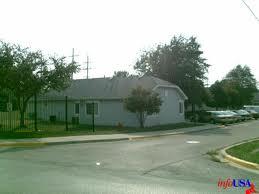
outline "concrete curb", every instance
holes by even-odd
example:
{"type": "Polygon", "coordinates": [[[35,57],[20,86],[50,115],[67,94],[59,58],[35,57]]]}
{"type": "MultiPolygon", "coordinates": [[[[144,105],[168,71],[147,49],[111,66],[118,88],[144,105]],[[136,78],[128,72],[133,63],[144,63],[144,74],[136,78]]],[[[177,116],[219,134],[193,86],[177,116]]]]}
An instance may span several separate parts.
{"type": "Polygon", "coordinates": [[[104,142],[109,142],[118,141],[129,140],[129,138],[117,138],[115,139],[106,139],[88,140],[83,140],[65,141],[47,142],[20,142],[4,143],[0,143],[0,148],[3,147],[35,147],[44,146],[59,145],[72,144],[87,143],[104,142]]]}
{"type": "Polygon", "coordinates": [[[95,139],[75,140],[64,141],[46,142],[42,141],[28,142],[10,142],[0,143],[0,148],[3,147],[35,147],[51,145],[61,145],[70,144],[87,143],[106,142],[122,141],[129,140],[127,141],[146,139],[155,138],[167,136],[185,134],[194,133],[203,131],[217,129],[221,127],[219,126],[214,126],[216,127],[211,127],[203,129],[186,131],[184,132],[174,132],[161,134],[151,135],[143,135],[128,137],[104,139],[95,139]]]}
{"type": "Polygon", "coordinates": [[[247,168],[253,170],[259,170],[259,164],[254,163],[250,162],[234,157],[229,154],[227,154],[226,150],[239,145],[250,142],[257,140],[258,139],[252,139],[254,140],[246,141],[245,141],[241,143],[239,143],[226,147],[219,152],[222,157],[229,162],[233,163],[242,167],[247,168]]]}
{"type": "Polygon", "coordinates": [[[154,135],[141,136],[131,137],[127,139],[129,140],[137,140],[146,139],[155,138],[167,136],[176,135],[187,134],[199,132],[204,131],[215,129],[222,128],[218,126],[218,127],[209,128],[197,130],[182,132],[175,132],[162,134],[154,135]]]}
{"type": "Polygon", "coordinates": [[[46,142],[12,142],[10,143],[0,143],[0,148],[3,147],[30,147],[39,146],[43,146],[47,144],[46,142]]]}
{"type": "Polygon", "coordinates": [[[131,137],[127,139],[129,140],[135,140],[148,139],[161,137],[174,135],[185,134],[184,132],[176,132],[174,133],[163,134],[155,135],[141,136],[131,137]]]}
{"type": "MultiPolygon", "coordinates": [[[[80,140],[68,141],[52,142],[45,142],[45,145],[58,145],[73,144],[88,143],[104,142],[109,142],[122,141],[129,140],[129,138],[117,138],[113,139],[104,139],[88,140],[80,140]]],[[[0,145],[1,147],[1,143],[0,145]]]]}

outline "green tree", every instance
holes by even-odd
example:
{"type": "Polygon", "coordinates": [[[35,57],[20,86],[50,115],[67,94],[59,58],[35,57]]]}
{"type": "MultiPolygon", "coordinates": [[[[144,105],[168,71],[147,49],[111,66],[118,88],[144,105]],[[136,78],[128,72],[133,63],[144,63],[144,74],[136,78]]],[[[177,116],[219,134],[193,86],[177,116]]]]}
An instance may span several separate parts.
{"type": "Polygon", "coordinates": [[[258,91],[257,86],[257,82],[249,67],[245,65],[244,66],[238,65],[228,73],[224,79],[226,90],[230,99],[232,107],[239,108],[246,104],[250,104],[252,101],[256,92],[258,91]]]}
{"type": "Polygon", "coordinates": [[[218,108],[240,108],[244,105],[246,104],[250,104],[252,101],[256,92],[257,92],[256,80],[251,72],[249,67],[248,66],[244,66],[238,65],[228,73],[227,74],[224,79],[220,81],[216,81],[210,88],[210,92],[212,93],[213,99],[213,105],[218,108]]]}
{"type": "Polygon", "coordinates": [[[162,103],[162,101],[157,93],[154,93],[149,90],[144,89],[141,87],[137,87],[137,88],[132,90],[131,95],[124,100],[124,105],[127,110],[131,112],[136,113],[140,124],[140,127],[143,128],[147,115],[151,115],[155,113],[159,113],[160,111],[160,107],[162,103]]]}
{"type": "Polygon", "coordinates": [[[12,67],[12,64],[14,64],[14,60],[12,56],[12,54],[13,46],[8,45],[8,44],[1,41],[0,42],[0,92],[4,90],[5,85],[8,83],[8,78],[7,80],[10,71],[12,67]]]}
{"type": "Polygon", "coordinates": [[[210,107],[214,107],[214,101],[213,96],[210,90],[210,88],[206,87],[204,90],[204,95],[202,96],[202,100],[205,104],[206,105],[210,107]]]}
{"type": "Polygon", "coordinates": [[[129,72],[125,71],[115,71],[113,77],[121,77],[125,78],[130,76],[129,72]]]}
{"type": "Polygon", "coordinates": [[[154,49],[148,51],[144,51],[138,60],[134,67],[140,74],[152,75],[168,81],[177,85],[183,90],[188,97],[188,103],[192,104],[201,105],[202,103],[203,96],[206,92],[204,89],[204,81],[207,79],[206,74],[209,66],[206,62],[206,59],[202,57],[203,52],[200,49],[200,45],[197,41],[195,37],[185,38],[180,36],[178,37],[173,37],[169,44],[159,45],[154,49]]]}
{"type": "Polygon", "coordinates": [[[212,96],[212,100],[210,106],[215,107],[216,107],[216,109],[220,108],[224,108],[228,106],[228,97],[226,92],[221,81],[217,81],[209,87],[211,88],[209,89],[212,96]]]}
{"type": "Polygon", "coordinates": [[[125,71],[114,71],[114,73],[113,77],[128,78],[138,78],[139,76],[138,75],[130,74],[129,72],[125,71]]]}
{"type": "Polygon", "coordinates": [[[68,87],[72,79],[72,74],[77,71],[77,66],[73,63],[67,64],[64,57],[59,58],[55,57],[45,58],[41,51],[32,51],[27,48],[23,48],[18,45],[11,45],[6,43],[0,42],[0,69],[4,70],[5,73],[1,79],[1,85],[5,88],[12,92],[16,99],[19,112],[20,112],[20,127],[25,127],[24,119],[24,115],[27,107],[28,102],[34,95],[48,92],[50,90],[55,90],[59,91],[64,89],[68,87]]]}

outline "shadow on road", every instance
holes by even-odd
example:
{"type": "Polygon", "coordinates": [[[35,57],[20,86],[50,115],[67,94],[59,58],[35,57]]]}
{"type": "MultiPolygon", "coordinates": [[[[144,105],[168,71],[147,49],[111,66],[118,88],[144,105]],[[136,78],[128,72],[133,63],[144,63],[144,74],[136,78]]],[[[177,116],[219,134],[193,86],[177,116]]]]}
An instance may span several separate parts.
{"type": "Polygon", "coordinates": [[[227,127],[212,129],[201,131],[197,131],[189,132],[189,134],[195,135],[199,135],[208,136],[217,134],[220,135],[224,135],[231,136],[232,134],[231,130],[227,125],[227,127]]]}
{"type": "Polygon", "coordinates": [[[40,147],[13,147],[0,149],[0,154],[3,153],[18,152],[28,150],[37,149],[42,148],[42,146],[40,147]]]}

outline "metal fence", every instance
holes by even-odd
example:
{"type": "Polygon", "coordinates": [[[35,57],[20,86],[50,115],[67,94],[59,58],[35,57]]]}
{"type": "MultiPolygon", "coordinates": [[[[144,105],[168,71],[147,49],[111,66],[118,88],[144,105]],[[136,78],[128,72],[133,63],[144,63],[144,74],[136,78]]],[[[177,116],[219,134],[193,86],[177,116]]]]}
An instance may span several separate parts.
{"type": "MultiPolygon", "coordinates": [[[[51,130],[51,131],[66,130],[70,130],[80,128],[79,123],[79,118],[76,114],[79,108],[75,102],[76,101],[72,97],[64,96],[59,96],[51,97],[42,95],[38,96],[34,96],[30,98],[26,105],[24,113],[19,106],[20,101],[18,101],[16,97],[10,93],[6,92],[0,92],[0,132],[25,131],[25,132],[51,130]]],[[[94,118],[89,126],[94,129],[94,118]]],[[[94,113],[94,104],[92,110],[94,113]]]]}

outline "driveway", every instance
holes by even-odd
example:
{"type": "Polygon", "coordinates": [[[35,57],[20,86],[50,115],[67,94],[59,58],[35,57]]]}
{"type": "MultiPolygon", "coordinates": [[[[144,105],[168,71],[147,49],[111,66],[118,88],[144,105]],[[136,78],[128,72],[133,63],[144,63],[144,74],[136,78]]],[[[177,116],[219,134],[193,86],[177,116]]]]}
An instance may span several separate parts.
{"type": "Polygon", "coordinates": [[[259,185],[259,174],[257,174],[232,167],[225,164],[212,161],[206,152],[222,146],[259,136],[259,121],[252,121],[245,123],[201,132],[142,140],[99,143],[92,143],[50,146],[35,148],[4,148],[0,149],[0,193],[92,193],[110,193],[114,194],[131,193],[159,193],[163,194],[168,193],[244,193],[244,188],[226,189],[219,189],[217,185],[219,178],[223,179],[232,178],[245,178],[254,181],[256,185],[259,185]]]}

